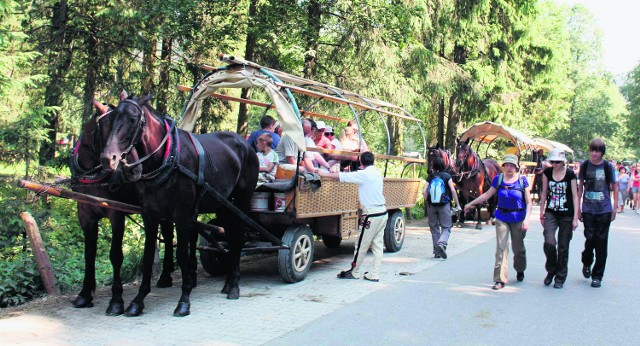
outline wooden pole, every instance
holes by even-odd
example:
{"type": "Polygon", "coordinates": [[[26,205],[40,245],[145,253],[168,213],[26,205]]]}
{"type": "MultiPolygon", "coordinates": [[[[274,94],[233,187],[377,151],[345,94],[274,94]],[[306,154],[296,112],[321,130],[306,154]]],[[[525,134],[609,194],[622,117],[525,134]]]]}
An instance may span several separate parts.
{"type": "Polygon", "coordinates": [[[28,239],[35,258],[42,281],[48,294],[58,296],[61,294],[54,274],[47,254],[42,241],[37,224],[29,212],[21,212],[20,217],[27,234],[28,239]]]}
{"type": "Polygon", "coordinates": [[[98,206],[117,210],[128,213],[141,213],[141,207],[129,204],[106,199],[76,192],[48,185],[45,185],[25,180],[20,180],[18,184],[20,187],[41,193],[63,198],[72,199],[82,203],[86,203],[98,206]]]}

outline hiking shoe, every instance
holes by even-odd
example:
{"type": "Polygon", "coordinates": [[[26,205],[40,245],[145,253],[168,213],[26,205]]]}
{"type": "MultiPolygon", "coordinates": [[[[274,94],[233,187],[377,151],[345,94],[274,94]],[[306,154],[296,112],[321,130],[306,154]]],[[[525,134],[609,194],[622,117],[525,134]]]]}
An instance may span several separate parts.
{"type": "Polygon", "coordinates": [[[524,273],[525,272],[517,272],[517,274],[516,278],[518,282],[522,282],[523,281],[525,276],[524,273]]]}
{"type": "Polygon", "coordinates": [[[587,279],[591,277],[591,270],[590,266],[584,265],[582,271],[584,277],[587,278],[587,279]]]}
{"type": "Polygon", "coordinates": [[[447,259],[446,247],[442,245],[438,245],[439,253],[442,259],[447,259]]]}
{"type": "Polygon", "coordinates": [[[595,279],[593,279],[591,285],[591,287],[596,288],[602,287],[601,286],[601,280],[595,279]]]}
{"type": "Polygon", "coordinates": [[[438,253],[437,252],[434,256],[434,258],[439,259],[441,259],[442,258],[440,254],[438,253]]]}
{"type": "Polygon", "coordinates": [[[554,274],[550,273],[548,273],[543,282],[545,286],[549,286],[553,280],[555,276],[554,274]]]}
{"type": "Polygon", "coordinates": [[[492,288],[494,290],[499,290],[503,288],[504,288],[504,283],[500,282],[495,282],[495,283],[492,288]]]}

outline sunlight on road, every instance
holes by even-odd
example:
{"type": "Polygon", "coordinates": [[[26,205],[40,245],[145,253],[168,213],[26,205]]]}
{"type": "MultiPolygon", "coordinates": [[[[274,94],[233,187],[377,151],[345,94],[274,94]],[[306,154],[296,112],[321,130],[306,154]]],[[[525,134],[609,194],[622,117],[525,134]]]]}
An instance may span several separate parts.
{"type": "Polygon", "coordinates": [[[64,335],[67,327],[55,319],[49,317],[33,315],[27,315],[6,319],[0,319],[0,344],[14,344],[23,342],[29,339],[29,345],[52,345],[51,339],[58,339],[59,335],[64,335]]]}

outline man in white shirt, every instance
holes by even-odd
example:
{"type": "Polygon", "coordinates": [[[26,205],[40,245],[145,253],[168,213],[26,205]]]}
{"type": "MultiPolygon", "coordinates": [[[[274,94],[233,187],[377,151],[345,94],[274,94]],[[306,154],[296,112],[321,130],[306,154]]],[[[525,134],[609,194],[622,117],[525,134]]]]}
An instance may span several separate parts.
{"type": "Polygon", "coordinates": [[[388,217],[383,190],[383,176],[374,165],[374,155],[370,152],[363,152],[360,157],[360,163],[365,168],[354,172],[326,173],[320,173],[321,177],[358,184],[358,195],[362,209],[362,214],[359,221],[361,232],[358,240],[355,245],[354,258],[351,264],[352,269],[340,272],[337,278],[346,279],[358,279],[363,275],[366,280],[378,282],[383,252],[383,237],[388,217]],[[374,258],[372,271],[361,274],[361,265],[369,248],[371,248],[374,258]]]}

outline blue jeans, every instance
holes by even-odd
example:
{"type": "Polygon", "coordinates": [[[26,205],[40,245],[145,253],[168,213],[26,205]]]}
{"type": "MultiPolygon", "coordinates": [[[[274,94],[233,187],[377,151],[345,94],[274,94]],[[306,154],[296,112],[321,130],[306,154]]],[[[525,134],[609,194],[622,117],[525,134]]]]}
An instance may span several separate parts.
{"type": "Polygon", "coordinates": [[[592,279],[602,280],[605,268],[607,258],[608,238],[611,219],[611,213],[598,214],[586,213],[582,214],[584,224],[585,248],[582,254],[582,264],[590,267],[594,261],[594,250],[595,252],[595,263],[591,271],[591,275],[592,279]]]}

